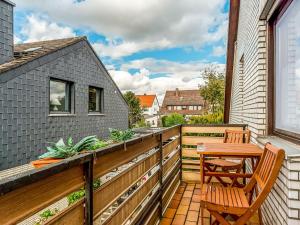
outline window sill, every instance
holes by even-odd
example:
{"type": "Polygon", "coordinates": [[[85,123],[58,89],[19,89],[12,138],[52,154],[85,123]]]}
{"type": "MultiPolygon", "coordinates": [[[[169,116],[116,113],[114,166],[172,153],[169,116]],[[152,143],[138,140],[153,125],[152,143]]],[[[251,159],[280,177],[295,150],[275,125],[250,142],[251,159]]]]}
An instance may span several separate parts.
{"type": "Polygon", "coordinates": [[[300,145],[298,145],[296,144],[281,138],[277,136],[260,136],[262,137],[258,137],[257,140],[259,144],[264,145],[268,142],[269,142],[276,146],[285,150],[286,154],[286,158],[300,158],[300,145]]]}
{"type": "Polygon", "coordinates": [[[77,115],[75,114],[49,114],[48,117],[74,117],[77,115]]]}
{"type": "Polygon", "coordinates": [[[88,116],[105,116],[105,114],[101,113],[88,113],[88,116]]]}

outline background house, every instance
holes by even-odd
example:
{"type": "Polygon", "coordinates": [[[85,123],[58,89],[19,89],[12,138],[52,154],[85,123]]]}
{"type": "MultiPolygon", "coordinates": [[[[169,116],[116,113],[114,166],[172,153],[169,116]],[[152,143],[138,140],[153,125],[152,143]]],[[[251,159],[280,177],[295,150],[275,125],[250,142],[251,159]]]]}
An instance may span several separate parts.
{"type": "Polygon", "coordinates": [[[159,114],[159,103],[156,95],[149,95],[145,94],[143,95],[136,95],[136,96],[140,101],[141,106],[143,109],[144,110],[143,113],[145,120],[146,123],[152,127],[158,127],[160,119],[159,114]]]}
{"type": "Polygon", "coordinates": [[[27,163],[43,153],[48,142],[53,142],[61,138],[66,138],[70,136],[77,140],[89,135],[96,135],[100,137],[108,137],[108,127],[124,129],[128,127],[128,107],[121,93],[85,37],[81,37],[13,45],[13,4],[5,0],[0,0],[1,21],[0,26],[0,142],[0,170],[27,163]]]}
{"type": "Polygon", "coordinates": [[[176,90],[172,91],[170,90],[166,91],[161,109],[160,110],[161,115],[167,115],[173,113],[177,113],[188,116],[195,115],[199,115],[203,114],[204,105],[204,101],[200,94],[199,90],[179,90],[177,87],[176,90]]]}
{"type": "Polygon", "coordinates": [[[272,225],[281,224],[300,224],[300,124],[299,120],[300,94],[300,60],[300,31],[299,27],[300,15],[300,1],[296,0],[281,1],[275,0],[231,0],[229,23],[226,80],[225,113],[225,122],[234,123],[247,123],[252,133],[252,142],[263,145],[268,141],[286,151],[286,159],[277,182],[268,199],[263,206],[263,223],[272,225]]]}

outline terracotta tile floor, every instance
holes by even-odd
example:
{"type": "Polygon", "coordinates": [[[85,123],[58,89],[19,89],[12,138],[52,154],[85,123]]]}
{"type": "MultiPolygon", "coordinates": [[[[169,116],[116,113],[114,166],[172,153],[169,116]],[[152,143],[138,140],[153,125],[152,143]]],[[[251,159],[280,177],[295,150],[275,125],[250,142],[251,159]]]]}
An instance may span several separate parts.
{"type": "MultiPolygon", "coordinates": [[[[196,225],[201,224],[200,211],[200,184],[192,183],[181,183],[181,184],[174,195],[160,223],[162,225],[196,225]]],[[[208,211],[204,210],[203,220],[204,224],[202,225],[210,225],[210,216],[208,211]]],[[[255,215],[247,225],[257,225],[259,224],[257,215],[255,215]]]]}

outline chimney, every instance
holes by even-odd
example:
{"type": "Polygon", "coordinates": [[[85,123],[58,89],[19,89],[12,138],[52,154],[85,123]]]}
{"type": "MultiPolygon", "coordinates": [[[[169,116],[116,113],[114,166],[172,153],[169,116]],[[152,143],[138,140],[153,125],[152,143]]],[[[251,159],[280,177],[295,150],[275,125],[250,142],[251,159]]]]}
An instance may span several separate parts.
{"type": "Polygon", "coordinates": [[[179,89],[177,87],[175,91],[175,96],[177,96],[178,98],[179,94],[179,89]]]}
{"type": "Polygon", "coordinates": [[[0,0],[0,52],[0,64],[2,64],[9,61],[13,58],[13,54],[14,50],[13,51],[14,46],[13,39],[13,7],[16,5],[8,0],[0,0]]]}

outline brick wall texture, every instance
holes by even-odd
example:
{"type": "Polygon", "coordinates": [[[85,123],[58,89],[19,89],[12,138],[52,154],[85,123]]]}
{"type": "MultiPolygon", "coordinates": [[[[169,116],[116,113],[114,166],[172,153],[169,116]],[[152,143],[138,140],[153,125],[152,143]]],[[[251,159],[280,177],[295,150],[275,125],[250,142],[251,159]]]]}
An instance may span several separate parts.
{"type": "Polygon", "coordinates": [[[45,57],[45,59],[36,60],[30,64],[41,64],[41,65],[14,78],[4,83],[0,83],[0,169],[4,169],[27,163],[35,159],[44,152],[48,142],[52,142],[57,141],[60,137],[65,138],[72,136],[75,141],[89,135],[96,135],[99,137],[104,138],[109,135],[108,127],[124,129],[128,128],[128,107],[114,83],[85,40],[65,49],[60,50],[45,57]],[[49,83],[50,77],[57,78],[74,82],[75,96],[75,110],[74,115],[62,116],[49,116],[49,83]],[[104,115],[88,115],[88,85],[104,88],[104,115]]]}
{"type": "Polygon", "coordinates": [[[4,1],[0,0],[0,64],[4,63],[5,62],[12,57],[13,51],[13,6],[10,4],[4,1]]]}
{"type": "MultiPolygon", "coordinates": [[[[252,142],[257,143],[256,138],[267,134],[267,68],[267,22],[259,20],[260,13],[266,1],[264,0],[240,0],[240,9],[237,39],[235,53],[230,115],[230,123],[243,123],[248,125],[252,133],[252,142]]],[[[272,191],[262,207],[263,220],[264,224],[273,225],[300,224],[300,162],[290,159],[285,161],[277,181],[272,191]]]]}

